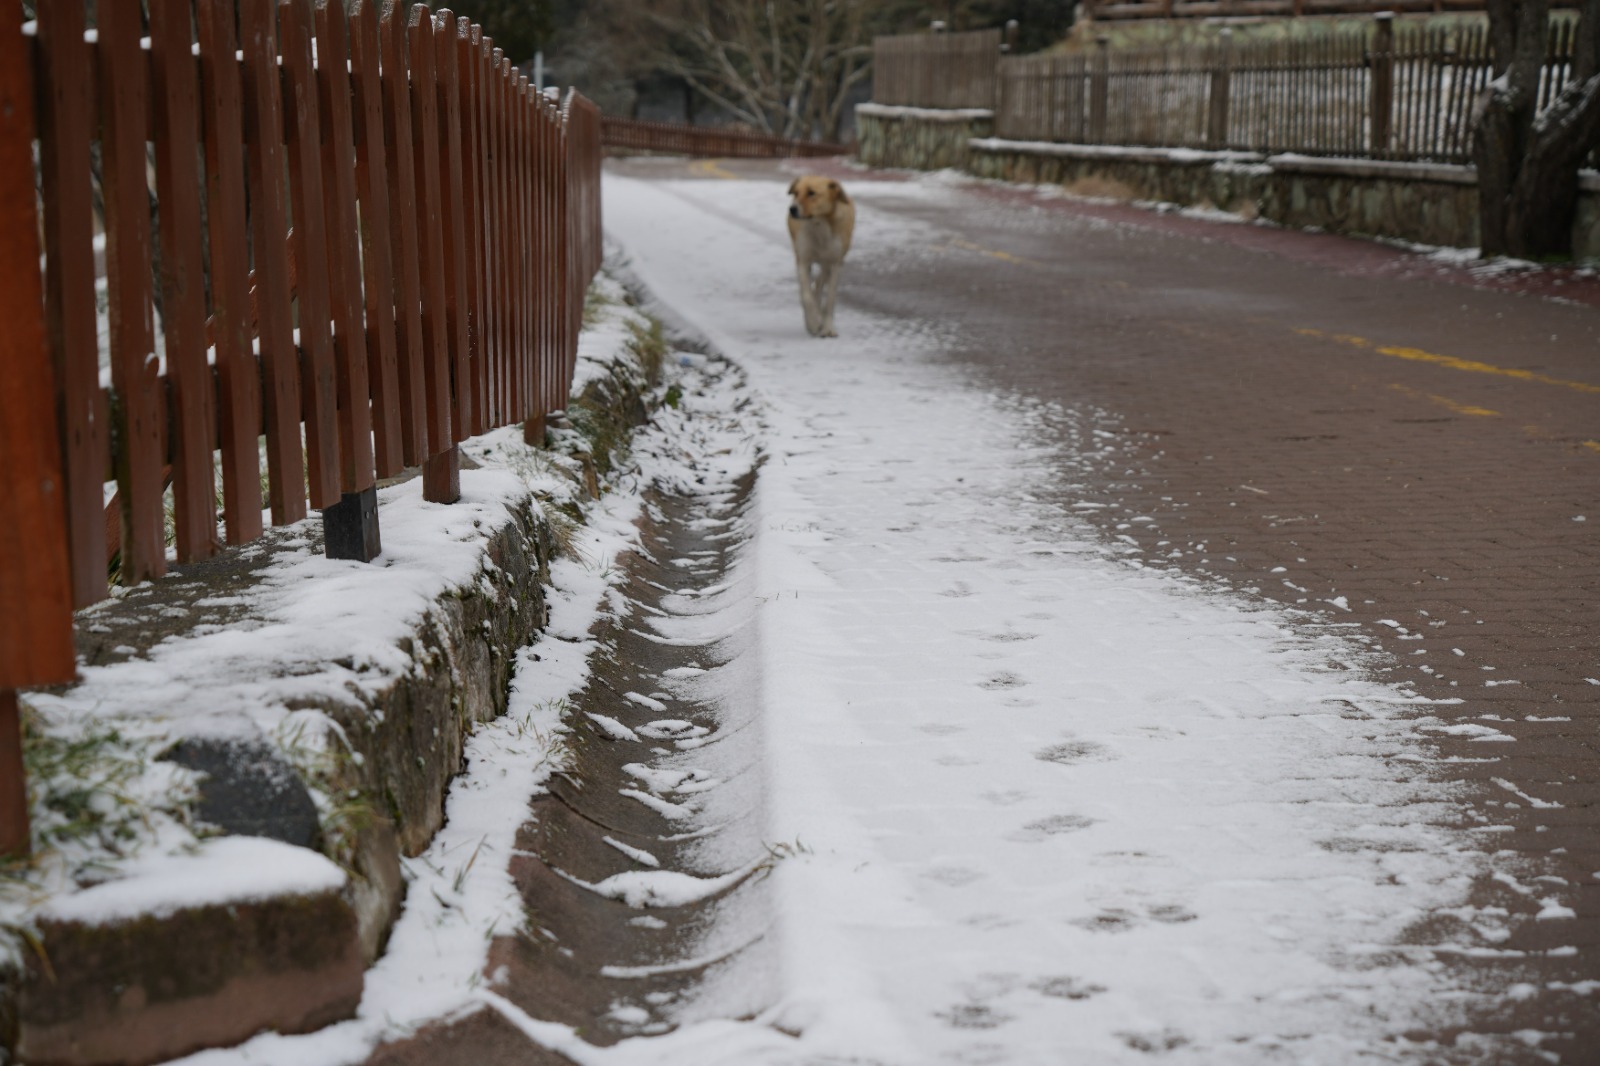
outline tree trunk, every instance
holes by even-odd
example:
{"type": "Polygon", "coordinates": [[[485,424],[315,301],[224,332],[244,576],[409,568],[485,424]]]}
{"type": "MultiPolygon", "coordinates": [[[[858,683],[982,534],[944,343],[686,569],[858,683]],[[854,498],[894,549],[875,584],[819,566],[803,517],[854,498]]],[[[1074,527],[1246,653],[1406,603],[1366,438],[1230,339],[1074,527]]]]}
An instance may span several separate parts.
{"type": "Polygon", "coordinates": [[[1507,255],[1537,260],[1570,257],[1579,190],[1578,170],[1600,140],[1600,0],[1583,0],[1573,62],[1573,80],[1542,114],[1536,111],[1537,89],[1549,34],[1548,0],[1490,0],[1489,13],[1495,77],[1480,103],[1473,152],[1478,173],[1481,252],[1484,256],[1507,255]]]}

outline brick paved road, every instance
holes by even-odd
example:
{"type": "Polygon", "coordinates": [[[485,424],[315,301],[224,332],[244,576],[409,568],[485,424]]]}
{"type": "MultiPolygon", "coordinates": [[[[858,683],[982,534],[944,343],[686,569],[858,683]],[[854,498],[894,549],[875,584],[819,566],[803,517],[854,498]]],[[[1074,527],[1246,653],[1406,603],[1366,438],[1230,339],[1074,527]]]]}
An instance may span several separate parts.
{"type": "MultiPolygon", "coordinates": [[[[1460,782],[1471,834],[1511,876],[1476,885],[1473,902],[1509,911],[1510,939],[1492,941],[1448,916],[1414,932],[1418,943],[1479,943],[1475,955],[1440,954],[1471,986],[1509,991],[1502,1008],[1472,1024],[1480,1032],[1544,1031],[1542,1050],[1574,1064],[1600,1060],[1600,530],[1600,280],[1557,274],[1485,277],[1370,243],[1055,200],[991,186],[965,195],[960,210],[929,207],[926,199],[873,196],[874,209],[922,218],[931,236],[925,248],[857,248],[847,269],[848,298],[873,311],[952,325],[952,355],[998,383],[1062,405],[1102,407],[1127,459],[1058,489],[1108,531],[1139,547],[1148,565],[1172,566],[1344,621],[1387,654],[1385,672],[1425,697],[1462,701],[1438,707],[1439,774],[1460,782]]],[[[1464,1047],[1436,1061],[1478,1061],[1464,1047]]]]}

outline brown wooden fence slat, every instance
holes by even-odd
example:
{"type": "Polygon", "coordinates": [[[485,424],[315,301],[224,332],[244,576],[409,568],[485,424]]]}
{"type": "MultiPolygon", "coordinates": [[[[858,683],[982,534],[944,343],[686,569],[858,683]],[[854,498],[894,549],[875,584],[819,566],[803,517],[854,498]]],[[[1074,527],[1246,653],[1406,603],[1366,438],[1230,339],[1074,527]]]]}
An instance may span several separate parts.
{"type": "Polygon", "coordinates": [[[445,451],[453,442],[449,396],[449,345],[447,333],[442,193],[440,175],[439,117],[436,95],[434,23],[430,9],[420,3],[411,9],[408,30],[413,126],[413,143],[421,265],[424,377],[428,395],[436,399],[425,407],[431,455],[445,451]]]}
{"type": "Polygon", "coordinates": [[[98,8],[102,139],[102,190],[105,209],[107,287],[112,388],[118,400],[112,412],[120,445],[114,458],[120,530],[120,572],[122,584],[134,584],[166,573],[164,518],[166,396],[154,355],[154,329],[151,279],[152,251],[147,155],[149,105],[146,56],[139,43],[143,30],[140,7],[135,1],[105,2],[98,8]]]}
{"type": "Polygon", "coordinates": [[[462,98],[457,57],[457,23],[453,12],[442,8],[434,37],[437,107],[439,111],[440,175],[444,254],[445,305],[449,368],[449,393],[453,442],[471,436],[472,392],[470,385],[469,298],[466,278],[468,195],[465,185],[464,144],[461,109],[462,98]]]}
{"type": "Polygon", "coordinates": [[[99,379],[92,230],[93,213],[90,162],[93,115],[91,65],[84,39],[84,11],[78,0],[42,4],[37,27],[39,49],[40,147],[44,216],[45,302],[52,357],[63,406],[61,431],[74,602],[79,607],[95,602],[106,595],[102,489],[109,458],[108,424],[99,379]]]}
{"type": "Polygon", "coordinates": [[[481,97],[483,67],[478,60],[482,54],[483,30],[463,18],[456,25],[456,65],[461,72],[462,113],[466,124],[466,172],[462,178],[466,185],[467,265],[467,327],[472,354],[472,432],[477,435],[491,428],[488,413],[488,346],[485,334],[485,293],[483,289],[483,102],[481,97]]]}
{"type": "Polygon", "coordinates": [[[259,341],[261,357],[270,507],[273,522],[279,526],[303,519],[307,514],[300,426],[301,396],[298,355],[294,344],[287,240],[288,227],[282,91],[279,73],[275,5],[273,0],[242,0],[240,11],[245,62],[244,79],[251,228],[259,341]]]}
{"type": "MultiPolygon", "coordinates": [[[[57,413],[58,386],[45,324],[33,153],[35,131],[34,92],[19,7],[13,4],[0,24],[0,231],[8,236],[0,245],[0,300],[5,322],[0,341],[0,495],[0,619],[0,697],[19,687],[71,681],[76,669],[72,627],[74,591],[68,552],[65,481],[57,413]]],[[[25,852],[28,833],[16,720],[0,721],[8,758],[0,762],[0,779],[9,796],[0,826],[0,852],[25,852]]],[[[104,582],[103,551],[97,551],[96,568],[104,582]]]]}
{"type": "Polygon", "coordinates": [[[232,5],[201,2],[197,8],[201,49],[201,72],[205,105],[205,168],[211,280],[212,312],[209,334],[214,345],[226,539],[231,544],[246,543],[262,534],[259,436],[261,431],[261,403],[258,365],[251,348],[252,325],[249,301],[249,258],[241,76],[237,55],[238,44],[232,5]]]}
{"type": "MultiPolygon", "coordinates": [[[[561,377],[565,363],[564,340],[565,324],[561,314],[565,280],[564,249],[561,239],[562,200],[557,187],[561,177],[561,155],[566,149],[559,105],[547,95],[540,100],[546,164],[541,191],[545,255],[543,305],[547,310],[548,323],[544,339],[545,380],[544,400],[549,410],[564,409],[569,398],[560,394],[565,380],[561,377]]],[[[722,146],[725,151],[734,147],[730,142],[722,146]]],[[[692,143],[692,135],[686,135],[685,144],[692,143]]]]}
{"type": "Polygon", "coordinates": [[[206,295],[201,216],[201,183],[196,150],[199,140],[199,87],[193,53],[194,37],[189,0],[149,0],[156,178],[159,211],[159,275],[173,434],[171,445],[177,559],[184,562],[210,557],[217,550],[215,476],[212,458],[216,434],[214,385],[205,343],[206,295]]]}
{"type": "MultiPolygon", "coordinates": [[[[541,200],[546,210],[545,241],[542,248],[542,258],[545,265],[548,299],[552,305],[560,300],[566,291],[565,245],[562,232],[564,212],[562,154],[565,149],[559,103],[546,99],[541,101],[542,115],[546,123],[549,150],[541,200]]],[[[560,315],[553,314],[548,317],[543,356],[551,378],[558,377],[565,362],[563,342],[565,329],[560,315]]],[[[565,398],[554,395],[554,388],[547,386],[552,409],[565,409],[565,398]]]]}
{"type": "Polygon", "coordinates": [[[507,315],[510,305],[507,270],[508,225],[506,192],[505,129],[506,125],[505,88],[502,52],[486,39],[487,61],[486,94],[490,167],[487,226],[488,236],[486,252],[490,276],[490,330],[493,354],[491,389],[492,419],[498,424],[509,422],[507,397],[511,356],[507,315]]]}
{"type": "Polygon", "coordinates": [[[309,495],[313,508],[327,508],[340,501],[337,387],[330,321],[327,220],[324,213],[320,112],[312,55],[313,17],[309,0],[278,0],[286,90],[293,110],[287,123],[292,221],[290,249],[297,281],[295,299],[303,371],[302,381],[309,495]]]}
{"type": "Polygon", "coordinates": [[[375,485],[372,405],[363,309],[350,66],[349,32],[344,0],[316,0],[317,86],[325,125],[322,131],[321,162],[324,172],[324,215],[329,231],[327,240],[336,383],[341,493],[357,493],[375,485]]]}
{"type": "Polygon", "coordinates": [[[417,190],[413,140],[413,121],[408,68],[409,50],[404,9],[400,0],[385,0],[380,24],[385,148],[388,165],[391,247],[394,257],[396,300],[396,339],[398,356],[403,454],[407,465],[418,465],[431,453],[425,405],[424,336],[420,309],[421,293],[417,190]]]}
{"type": "Polygon", "coordinates": [[[499,196],[500,167],[499,80],[492,39],[485,35],[479,46],[478,64],[479,68],[480,116],[482,123],[483,188],[480,209],[483,220],[484,305],[485,309],[484,333],[488,358],[485,402],[489,421],[496,425],[503,424],[501,386],[504,349],[501,327],[502,297],[501,293],[502,273],[499,252],[499,243],[502,227],[499,196]]]}
{"type": "Polygon", "coordinates": [[[372,411],[375,473],[380,477],[393,477],[404,465],[401,441],[402,404],[397,351],[394,249],[392,243],[389,181],[390,165],[386,152],[378,18],[372,0],[356,0],[350,11],[351,72],[357,103],[353,119],[356,148],[356,171],[369,383],[372,411]]]}
{"type": "Polygon", "coordinates": [[[559,149],[558,128],[548,97],[541,96],[537,103],[536,116],[540,164],[534,176],[533,194],[539,209],[539,225],[535,246],[539,250],[540,278],[538,304],[542,326],[538,339],[540,382],[536,413],[541,420],[552,411],[564,409],[567,401],[560,393],[560,362],[557,356],[558,333],[554,311],[559,295],[559,276],[555,268],[556,203],[553,193],[556,153],[559,149]]]}
{"type": "Polygon", "coordinates": [[[528,179],[525,154],[527,110],[523,82],[515,67],[508,64],[506,81],[508,129],[507,147],[509,218],[512,241],[508,257],[511,273],[511,295],[508,313],[512,338],[513,355],[508,422],[523,421],[528,415],[527,401],[533,354],[527,311],[529,277],[533,255],[528,243],[528,217],[532,206],[526,193],[528,179]]]}
{"type": "MultiPolygon", "coordinates": [[[[560,127],[560,149],[555,153],[557,161],[557,179],[555,184],[557,199],[557,239],[559,246],[556,258],[560,279],[558,291],[561,297],[570,299],[576,290],[573,263],[574,240],[569,223],[571,218],[570,161],[570,146],[566,119],[569,112],[567,105],[562,107],[560,127]]],[[[576,346],[576,338],[570,335],[570,316],[557,314],[556,319],[561,329],[557,354],[566,376],[570,380],[570,365],[576,346]]]]}

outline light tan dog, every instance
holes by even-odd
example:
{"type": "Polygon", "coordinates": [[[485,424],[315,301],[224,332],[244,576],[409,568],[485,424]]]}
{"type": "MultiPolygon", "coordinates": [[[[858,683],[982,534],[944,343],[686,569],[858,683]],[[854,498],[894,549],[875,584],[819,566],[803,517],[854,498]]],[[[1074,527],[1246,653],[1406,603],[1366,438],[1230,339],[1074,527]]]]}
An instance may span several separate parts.
{"type": "Polygon", "coordinates": [[[808,332],[817,337],[836,337],[834,314],[841,267],[851,243],[855,218],[853,203],[837,181],[823,176],[809,175],[795,179],[787,192],[792,198],[787,223],[794,250],[802,305],[808,332]]]}

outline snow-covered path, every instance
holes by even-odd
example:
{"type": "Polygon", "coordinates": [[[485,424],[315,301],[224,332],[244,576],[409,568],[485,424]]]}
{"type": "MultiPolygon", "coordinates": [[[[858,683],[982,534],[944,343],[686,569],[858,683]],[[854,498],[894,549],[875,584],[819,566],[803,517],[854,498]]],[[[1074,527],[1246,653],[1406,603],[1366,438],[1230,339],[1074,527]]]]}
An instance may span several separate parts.
{"type": "MultiPolygon", "coordinates": [[[[784,229],[781,183],[637,180],[611,177],[605,186],[606,226],[663,308],[746,368],[764,407],[767,458],[758,487],[759,638],[772,815],[784,957],[783,1000],[757,1025],[709,1025],[623,1044],[605,1055],[623,1061],[1127,1062],[1320,1063],[1408,1059],[1407,1030],[1438,1025],[1465,1003],[1436,960],[1449,945],[1403,946],[1406,927],[1433,911],[1459,906],[1482,855],[1452,835],[1450,798],[1422,778],[1430,755],[1413,730],[1429,720],[1413,695],[1362,679],[1358,647],[1336,633],[1141,567],[1029,489],[1049,478],[1057,486],[1116,456],[1096,412],[1062,410],[987,391],[939,359],[942,323],[879,319],[843,305],[836,342],[804,334],[784,229]]],[[[860,185],[858,246],[889,247],[927,237],[872,210],[875,196],[961,196],[937,185],[860,185]]],[[[846,268],[845,288],[871,284],[846,268]]]]}

